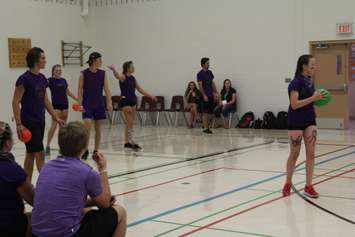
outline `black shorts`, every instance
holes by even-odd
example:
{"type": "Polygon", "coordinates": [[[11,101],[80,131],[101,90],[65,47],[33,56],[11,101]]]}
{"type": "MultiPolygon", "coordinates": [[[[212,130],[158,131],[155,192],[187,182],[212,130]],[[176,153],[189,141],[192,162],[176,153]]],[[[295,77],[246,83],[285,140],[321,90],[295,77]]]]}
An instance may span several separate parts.
{"type": "Polygon", "coordinates": [[[19,218],[18,222],[11,227],[4,228],[0,227],[0,236],[9,237],[25,237],[27,232],[28,224],[28,220],[26,215],[24,213],[22,217],[21,215],[21,218],[19,218]]]}
{"type": "Polygon", "coordinates": [[[118,224],[118,214],[115,209],[111,207],[106,209],[92,210],[86,213],[81,223],[80,229],[71,237],[98,237],[96,236],[105,237],[111,237],[116,228],[118,224]]]}
{"type": "Polygon", "coordinates": [[[29,153],[35,153],[44,151],[43,141],[45,129],[45,122],[36,122],[22,121],[23,126],[25,127],[31,132],[32,136],[31,140],[25,144],[26,148],[26,151],[29,153]]]}
{"type": "Polygon", "coordinates": [[[120,102],[120,104],[121,108],[129,106],[130,107],[134,107],[138,104],[137,103],[136,101],[131,101],[126,98],[122,98],[120,102]]]}
{"type": "Polygon", "coordinates": [[[295,125],[289,124],[288,126],[288,130],[291,131],[303,131],[307,129],[308,127],[313,126],[317,126],[315,119],[314,121],[308,122],[304,124],[300,125],[295,125]]]}
{"type": "Polygon", "coordinates": [[[52,104],[53,108],[56,110],[61,110],[59,111],[68,110],[69,106],[67,105],[69,104],[65,105],[52,104]]]}
{"type": "Polygon", "coordinates": [[[202,106],[202,112],[205,113],[209,114],[213,114],[214,110],[216,104],[213,97],[212,98],[208,98],[208,101],[204,101],[203,99],[202,106]]]}
{"type": "Polygon", "coordinates": [[[85,108],[85,110],[82,114],[82,118],[84,119],[88,119],[96,121],[101,120],[107,119],[106,118],[106,111],[104,107],[100,107],[98,108],[85,108]]]}

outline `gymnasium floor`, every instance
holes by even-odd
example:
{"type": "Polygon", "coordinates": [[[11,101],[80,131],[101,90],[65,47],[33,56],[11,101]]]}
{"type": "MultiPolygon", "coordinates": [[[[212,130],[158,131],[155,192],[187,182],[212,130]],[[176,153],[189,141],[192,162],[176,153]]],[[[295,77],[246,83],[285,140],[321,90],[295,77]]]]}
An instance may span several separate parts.
{"type": "MultiPolygon", "coordinates": [[[[234,129],[228,130],[220,129],[215,131],[215,135],[201,135],[201,129],[137,127],[136,132],[137,141],[144,147],[144,151],[137,153],[122,150],[122,127],[106,125],[104,129],[102,150],[109,162],[109,171],[112,193],[116,195],[119,202],[127,208],[129,218],[128,237],[166,236],[284,236],[355,236],[355,225],[334,216],[310,204],[296,194],[286,198],[282,198],[280,190],[284,182],[284,168],[288,154],[287,133],[283,131],[241,130],[234,129]]],[[[314,182],[321,196],[315,203],[351,221],[355,222],[355,145],[355,131],[320,130],[319,135],[314,182]]],[[[302,163],[298,168],[294,180],[297,189],[302,189],[305,183],[304,166],[302,163]]],[[[19,164],[23,163],[24,147],[18,142],[14,150],[19,164]]],[[[298,163],[303,161],[305,157],[303,151],[298,163]]]]}

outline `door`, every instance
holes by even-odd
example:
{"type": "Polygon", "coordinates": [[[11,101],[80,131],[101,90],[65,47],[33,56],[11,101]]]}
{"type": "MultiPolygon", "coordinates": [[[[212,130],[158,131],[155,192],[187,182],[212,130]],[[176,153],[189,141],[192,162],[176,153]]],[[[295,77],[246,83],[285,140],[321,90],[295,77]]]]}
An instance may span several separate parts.
{"type": "Polygon", "coordinates": [[[349,78],[349,50],[350,44],[346,43],[323,43],[321,44],[313,44],[311,48],[312,53],[316,59],[316,63],[317,67],[314,79],[315,81],[316,88],[324,88],[331,92],[333,99],[331,103],[326,106],[316,108],[318,128],[329,128],[344,129],[348,128],[349,122],[349,107],[347,86],[349,78]]]}

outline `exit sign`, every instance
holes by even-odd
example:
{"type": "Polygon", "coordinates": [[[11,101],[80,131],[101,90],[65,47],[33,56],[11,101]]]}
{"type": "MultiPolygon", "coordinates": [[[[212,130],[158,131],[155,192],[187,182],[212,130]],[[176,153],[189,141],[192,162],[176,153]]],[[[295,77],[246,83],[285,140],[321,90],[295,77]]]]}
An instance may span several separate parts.
{"type": "Polygon", "coordinates": [[[353,32],[353,24],[352,22],[350,23],[337,23],[337,34],[352,34],[353,32]]]}

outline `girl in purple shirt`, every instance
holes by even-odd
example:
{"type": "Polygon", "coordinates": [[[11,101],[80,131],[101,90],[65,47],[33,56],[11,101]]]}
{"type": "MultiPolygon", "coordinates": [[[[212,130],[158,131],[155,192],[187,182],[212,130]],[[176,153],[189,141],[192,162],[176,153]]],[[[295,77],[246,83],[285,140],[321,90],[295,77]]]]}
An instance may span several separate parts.
{"type": "Polygon", "coordinates": [[[17,127],[18,138],[22,141],[22,131],[26,128],[31,131],[32,136],[31,140],[25,144],[26,148],[26,155],[24,165],[24,167],[31,181],[33,171],[34,161],[36,160],[37,169],[40,171],[44,164],[45,160],[45,156],[43,142],[45,126],[45,109],[49,112],[55,121],[60,124],[64,124],[64,121],[58,117],[53,108],[53,107],[48,98],[46,90],[48,83],[44,75],[40,73],[40,70],[45,68],[46,60],[44,52],[41,48],[34,47],[27,52],[26,60],[29,70],[20,76],[17,81],[12,105],[17,127]]]}
{"type": "Polygon", "coordinates": [[[315,148],[317,137],[316,117],[313,103],[318,100],[322,99],[323,97],[320,93],[316,91],[313,82],[311,78],[314,74],[315,68],[315,58],[310,55],[303,55],[298,60],[295,77],[291,82],[288,89],[290,101],[288,120],[290,144],[290,154],[287,163],[287,174],[286,183],[283,189],[283,196],[289,196],[291,192],[292,182],[292,178],[297,160],[299,155],[302,143],[302,139],[304,139],[306,150],[306,185],[304,190],[304,194],[312,198],[318,198],[319,194],[314,189],[312,183],[314,167],[315,152],[315,148]]]}
{"type": "MultiPolygon", "coordinates": [[[[113,109],[112,104],[111,95],[105,71],[100,69],[102,65],[102,57],[100,53],[94,52],[90,54],[88,62],[89,68],[81,72],[79,80],[78,93],[78,99],[83,108],[83,113],[82,115],[85,125],[90,132],[92,125],[94,121],[95,133],[95,147],[93,155],[99,150],[101,139],[101,124],[102,120],[106,119],[106,110],[111,113],[113,109]],[[104,103],[103,99],[103,91],[105,92],[106,100],[104,103]]],[[[87,149],[82,158],[87,159],[89,152],[87,149]]]]}
{"type": "Polygon", "coordinates": [[[135,69],[132,61],[128,61],[123,64],[123,74],[118,73],[114,66],[108,66],[113,72],[116,79],[119,80],[122,98],[121,105],[122,110],[126,119],[126,127],[124,133],[124,139],[125,143],[123,147],[132,149],[137,150],[141,149],[141,147],[133,141],[134,133],[133,126],[136,112],[137,98],[135,92],[137,90],[145,96],[149,97],[156,102],[156,98],[148,93],[139,85],[137,81],[133,75],[135,71],[135,69]]]}
{"type": "MultiPolygon", "coordinates": [[[[51,92],[52,105],[58,117],[59,117],[66,122],[68,117],[68,106],[69,108],[68,96],[69,96],[76,101],[78,101],[77,97],[69,90],[68,85],[66,79],[61,77],[62,73],[61,65],[57,64],[52,67],[52,76],[48,80],[49,88],[51,92]]],[[[46,155],[50,155],[50,145],[57,127],[57,122],[53,120],[51,126],[48,132],[47,144],[46,149],[46,155]]]]}

